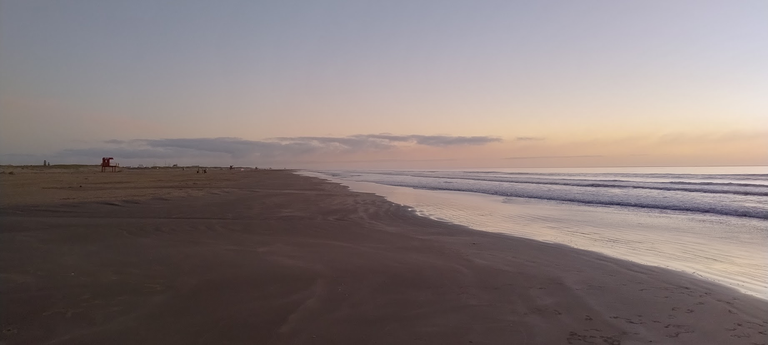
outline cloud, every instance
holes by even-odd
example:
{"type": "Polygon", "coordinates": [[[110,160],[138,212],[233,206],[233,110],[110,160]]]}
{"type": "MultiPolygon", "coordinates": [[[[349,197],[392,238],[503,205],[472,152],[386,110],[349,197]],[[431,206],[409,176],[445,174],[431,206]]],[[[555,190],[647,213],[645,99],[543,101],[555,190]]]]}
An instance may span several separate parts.
{"type": "Polygon", "coordinates": [[[144,158],[159,159],[166,159],[183,156],[180,152],[172,150],[162,150],[147,148],[115,147],[104,147],[102,148],[65,149],[58,152],[53,156],[59,159],[65,159],[68,161],[74,158],[90,159],[92,161],[99,157],[119,157],[123,159],[140,159],[144,158]]]}
{"type": "Polygon", "coordinates": [[[379,140],[398,143],[411,143],[419,145],[439,147],[452,146],[483,145],[496,142],[500,142],[503,140],[497,137],[483,136],[441,136],[437,135],[433,136],[419,135],[405,135],[405,136],[386,134],[370,134],[368,135],[357,135],[352,137],[370,140],[379,140]]]}
{"type": "Polygon", "coordinates": [[[92,161],[104,156],[110,156],[122,159],[186,159],[194,160],[210,158],[243,159],[257,158],[261,160],[281,161],[305,158],[315,155],[322,155],[393,150],[404,145],[417,145],[435,147],[476,146],[503,141],[499,138],[487,136],[408,135],[369,134],[340,137],[280,137],[263,140],[251,140],[229,137],[207,138],[186,138],[107,140],[102,147],[67,149],[62,150],[53,155],[63,160],[85,160],[92,161]]]}
{"type": "Polygon", "coordinates": [[[411,144],[436,147],[457,146],[472,146],[483,145],[496,142],[502,142],[501,138],[486,136],[446,136],[436,135],[432,136],[422,135],[403,135],[381,134],[367,134],[365,135],[356,135],[345,137],[282,137],[273,139],[281,142],[308,143],[319,145],[330,145],[354,150],[375,149],[373,150],[394,148],[399,144],[411,144]]]}
{"type": "Polygon", "coordinates": [[[127,142],[124,140],[110,139],[112,140],[108,140],[104,141],[104,143],[111,144],[123,144],[127,142]]]}
{"type": "Polygon", "coordinates": [[[303,163],[358,163],[378,163],[401,162],[448,162],[457,161],[457,159],[373,159],[369,160],[342,160],[304,161],[303,163]]]}
{"type": "Polygon", "coordinates": [[[514,160],[525,160],[546,159],[560,159],[583,158],[593,158],[604,157],[601,155],[574,155],[570,156],[524,156],[508,157],[505,159],[514,160]]]}
{"type": "MultiPolygon", "coordinates": [[[[291,147],[279,143],[247,140],[236,138],[220,137],[222,138],[190,138],[168,139],[146,139],[132,140],[131,143],[137,145],[142,145],[154,150],[163,150],[176,152],[193,151],[222,154],[227,154],[234,158],[242,158],[261,153],[278,154],[291,147]]],[[[293,153],[298,153],[302,150],[298,147],[293,147],[293,153]]]]}
{"type": "Polygon", "coordinates": [[[385,150],[395,148],[396,144],[391,141],[383,140],[379,140],[358,136],[352,136],[348,137],[280,137],[270,139],[285,145],[307,146],[313,148],[338,152],[341,151],[347,151],[354,152],[370,150],[385,150]]]}
{"type": "Polygon", "coordinates": [[[515,140],[518,141],[542,141],[546,139],[542,137],[530,137],[522,136],[520,137],[516,137],[515,140]]]}

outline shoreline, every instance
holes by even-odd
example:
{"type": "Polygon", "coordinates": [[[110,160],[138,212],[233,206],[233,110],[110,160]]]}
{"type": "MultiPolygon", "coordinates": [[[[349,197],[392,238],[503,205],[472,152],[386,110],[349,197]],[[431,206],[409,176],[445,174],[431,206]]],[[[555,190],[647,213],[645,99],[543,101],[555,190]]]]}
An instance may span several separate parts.
{"type": "MultiPolygon", "coordinates": [[[[87,197],[45,203],[21,196],[30,202],[13,204],[8,191],[25,191],[67,197],[81,188],[100,192],[86,182],[75,190],[34,190],[34,185],[6,188],[18,176],[2,176],[3,203],[0,207],[0,263],[2,268],[3,342],[10,344],[37,342],[76,343],[379,343],[610,343],[615,344],[652,343],[760,343],[766,340],[768,302],[721,285],[675,271],[635,263],[566,246],[467,228],[422,217],[377,195],[352,192],[342,185],[285,171],[215,171],[204,176],[163,172],[129,172],[122,176],[87,175],[112,187],[118,177],[124,184],[103,199],[87,197]]],[[[53,183],[83,183],[48,178],[53,183]]]]}
{"type": "Polygon", "coordinates": [[[423,216],[484,231],[531,239],[549,243],[559,243],[572,248],[586,250],[637,263],[670,269],[733,288],[742,292],[768,301],[768,291],[765,261],[768,257],[764,252],[765,239],[756,235],[764,226],[762,221],[747,217],[729,218],[726,223],[716,215],[678,211],[661,211],[654,213],[644,208],[582,204],[500,196],[457,190],[432,190],[337,178],[316,172],[300,171],[302,175],[317,177],[348,186],[353,191],[377,194],[395,203],[412,206],[417,213],[423,216]],[[734,239],[713,239],[709,234],[730,233],[734,239]]]}

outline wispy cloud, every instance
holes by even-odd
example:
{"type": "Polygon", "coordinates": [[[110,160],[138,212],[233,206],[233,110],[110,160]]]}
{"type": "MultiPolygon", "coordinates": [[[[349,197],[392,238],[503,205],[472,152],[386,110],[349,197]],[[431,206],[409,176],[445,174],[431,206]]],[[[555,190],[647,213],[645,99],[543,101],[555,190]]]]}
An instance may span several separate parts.
{"type": "Polygon", "coordinates": [[[455,136],[435,135],[431,136],[425,135],[403,135],[381,134],[368,134],[364,135],[356,135],[345,137],[281,137],[272,139],[284,143],[303,143],[318,146],[328,146],[332,148],[356,150],[371,150],[389,149],[401,144],[408,144],[437,147],[458,146],[472,146],[483,145],[496,142],[502,142],[501,138],[486,136],[455,136]]]}
{"type": "Polygon", "coordinates": [[[503,140],[497,137],[483,136],[445,136],[437,135],[433,136],[421,135],[402,135],[380,134],[372,134],[368,135],[357,135],[352,137],[367,140],[378,140],[396,143],[411,143],[419,145],[442,147],[449,146],[483,145],[496,142],[500,142],[503,140]]]}
{"type": "Polygon", "coordinates": [[[602,155],[574,155],[570,156],[522,156],[508,157],[505,159],[514,160],[526,160],[547,159],[565,159],[588,158],[592,158],[605,157],[602,155]]]}
{"type": "Polygon", "coordinates": [[[540,137],[522,136],[515,138],[515,141],[542,141],[546,139],[542,137],[540,137]]]}

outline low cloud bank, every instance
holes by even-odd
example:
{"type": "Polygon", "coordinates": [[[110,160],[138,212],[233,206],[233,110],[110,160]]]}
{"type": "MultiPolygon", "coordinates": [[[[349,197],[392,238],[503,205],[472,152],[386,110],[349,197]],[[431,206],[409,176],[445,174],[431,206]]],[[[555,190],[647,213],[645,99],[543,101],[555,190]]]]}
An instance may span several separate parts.
{"type": "MultiPolygon", "coordinates": [[[[332,154],[346,154],[394,150],[407,146],[422,146],[439,148],[465,146],[479,146],[503,141],[501,138],[486,136],[406,135],[378,134],[367,134],[342,137],[281,137],[264,140],[250,140],[229,137],[209,138],[136,139],[128,140],[108,140],[98,147],[63,149],[51,156],[62,162],[88,162],[97,161],[104,156],[110,156],[125,160],[178,160],[183,161],[187,159],[204,160],[238,160],[257,159],[261,161],[279,161],[309,159],[313,157],[332,154]]],[[[35,161],[41,157],[26,157],[35,161]]]]}
{"type": "Polygon", "coordinates": [[[520,136],[522,137],[517,137],[516,136],[515,141],[542,141],[546,139],[542,137],[538,137],[520,136]]]}

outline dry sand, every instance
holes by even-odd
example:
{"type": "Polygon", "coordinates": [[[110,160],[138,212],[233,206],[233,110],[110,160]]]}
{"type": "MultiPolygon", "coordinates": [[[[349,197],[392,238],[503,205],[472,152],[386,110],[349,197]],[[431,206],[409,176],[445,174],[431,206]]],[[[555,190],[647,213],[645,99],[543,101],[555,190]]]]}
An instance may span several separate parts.
{"type": "Polygon", "coordinates": [[[558,344],[765,344],[768,340],[768,302],[689,276],[561,246],[478,231],[419,217],[402,207],[370,194],[353,193],[339,185],[282,171],[210,171],[201,175],[189,170],[125,171],[118,173],[54,169],[0,174],[0,249],[2,344],[558,344]]]}

